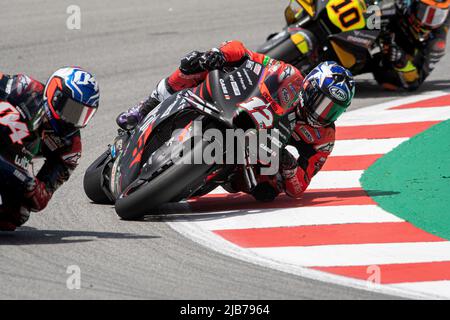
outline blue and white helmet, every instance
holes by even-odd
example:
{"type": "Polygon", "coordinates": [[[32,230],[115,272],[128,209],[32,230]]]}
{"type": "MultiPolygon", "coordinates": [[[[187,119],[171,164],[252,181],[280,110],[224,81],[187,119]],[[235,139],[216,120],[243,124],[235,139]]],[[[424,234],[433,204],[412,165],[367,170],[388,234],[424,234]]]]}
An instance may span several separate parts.
{"type": "Polygon", "coordinates": [[[350,104],[355,94],[355,84],[351,72],[333,61],[326,61],[315,67],[305,78],[302,85],[302,89],[300,93],[301,102],[301,106],[307,121],[310,125],[318,127],[330,125],[335,122],[342,113],[344,113],[350,104]]]}
{"type": "Polygon", "coordinates": [[[44,99],[47,110],[47,114],[54,120],[60,121],[72,125],[76,128],[82,128],[86,126],[97,110],[99,105],[99,89],[98,84],[94,76],[90,73],[78,67],[65,67],[54,72],[47,82],[44,91],[44,99]]]}

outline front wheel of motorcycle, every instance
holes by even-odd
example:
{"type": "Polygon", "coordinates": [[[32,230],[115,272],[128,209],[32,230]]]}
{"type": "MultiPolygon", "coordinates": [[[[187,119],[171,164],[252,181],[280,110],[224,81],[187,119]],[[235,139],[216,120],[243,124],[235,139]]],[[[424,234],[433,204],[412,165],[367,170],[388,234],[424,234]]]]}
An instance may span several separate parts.
{"type": "Polygon", "coordinates": [[[193,149],[156,177],[130,193],[130,190],[126,191],[116,200],[115,207],[116,213],[124,220],[136,220],[141,218],[146,215],[151,214],[151,210],[163,204],[176,200],[180,194],[185,194],[187,189],[193,188],[192,192],[195,192],[195,188],[201,185],[205,177],[215,164],[184,164],[187,163],[193,163],[193,155],[197,152],[202,152],[206,146],[207,142],[203,140],[202,143],[197,143],[193,149]]]}
{"type": "Polygon", "coordinates": [[[105,171],[111,159],[109,151],[105,151],[102,155],[97,158],[88,168],[85,173],[83,181],[83,185],[85,193],[88,197],[91,200],[95,203],[102,204],[112,204],[114,203],[107,195],[104,190],[105,178],[105,171]]]}

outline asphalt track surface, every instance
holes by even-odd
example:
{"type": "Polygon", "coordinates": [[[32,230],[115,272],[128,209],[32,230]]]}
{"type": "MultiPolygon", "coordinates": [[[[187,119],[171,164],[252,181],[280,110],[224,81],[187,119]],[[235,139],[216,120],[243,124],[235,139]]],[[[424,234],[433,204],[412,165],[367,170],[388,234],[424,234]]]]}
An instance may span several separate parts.
{"type": "MultiPolygon", "coordinates": [[[[13,233],[0,233],[0,298],[53,299],[338,299],[378,299],[391,297],[320,282],[268,269],[230,258],[200,246],[173,231],[161,218],[143,222],[125,222],[119,220],[112,207],[92,204],[83,193],[82,180],[84,170],[105,148],[116,132],[114,119],[119,112],[146,96],[157,81],[175,68],[183,54],[195,49],[205,50],[227,39],[240,39],[250,48],[256,48],[270,32],[279,30],[283,27],[282,11],[286,1],[259,0],[159,1],[134,0],[84,1],[46,1],[14,0],[0,10],[0,71],[4,73],[25,73],[43,81],[58,67],[68,65],[79,65],[96,73],[101,89],[101,108],[89,127],[83,131],[84,151],[79,167],[68,182],[56,193],[52,202],[44,212],[33,215],[27,224],[13,233]],[[66,25],[66,8],[76,2],[81,8],[81,30],[67,30],[66,25]],[[72,265],[79,265],[81,272],[81,290],[70,290],[66,288],[67,268],[72,265]]],[[[407,93],[387,93],[380,90],[368,75],[358,78],[357,96],[354,101],[353,108],[368,106],[402,96],[407,93]]],[[[447,56],[421,91],[446,88],[450,82],[447,74],[450,60],[447,56]]]]}

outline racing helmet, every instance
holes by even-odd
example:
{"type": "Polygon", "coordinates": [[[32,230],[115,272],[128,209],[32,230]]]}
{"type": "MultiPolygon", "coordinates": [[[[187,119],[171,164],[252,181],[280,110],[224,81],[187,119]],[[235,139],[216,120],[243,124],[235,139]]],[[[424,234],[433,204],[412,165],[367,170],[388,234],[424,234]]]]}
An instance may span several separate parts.
{"type": "Polygon", "coordinates": [[[328,126],[335,122],[342,113],[344,113],[351,103],[355,93],[355,84],[352,74],[346,69],[333,61],[327,61],[321,63],[317,66],[307,75],[303,81],[300,93],[300,101],[299,108],[297,113],[300,117],[304,118],[309,125],[316,127],[328,126]]]}
{"type": "Polygon", "coordinates": [[[422,38],[431,32],[431,30],[441,27],[447,19],[450,5],[450,0],[397,0],[396,3],[397,7],[402,15],[406,18],[403,23],[407,25],[410,31],[416,39],[422,38]]]}
{"type": "Polygon", "coordinates": [[[98,84],[94,76],[90,73],[78,67],[65,67],[58,70],[51,75],[46,84],[44,91],[44,101],[46,112],[53,127],[57,127],[62,123],[77,129],[85,127],[98,109],[99,103],[99,89],[98,84]]]}

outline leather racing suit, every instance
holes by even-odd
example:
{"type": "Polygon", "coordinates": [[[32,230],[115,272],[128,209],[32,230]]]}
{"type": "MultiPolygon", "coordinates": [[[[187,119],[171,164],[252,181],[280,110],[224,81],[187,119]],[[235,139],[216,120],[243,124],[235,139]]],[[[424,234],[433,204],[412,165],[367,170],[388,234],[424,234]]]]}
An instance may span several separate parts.
{"type": "Polygon", "coordinates": [[[53,193],[68,179],[75,168],[81,155],[81,143],[79,130],[60,125],[57,131],[48,121],[44,104],[43,95],[44,85],[28,76],[23,74],[13,75],[5,75],[0,73],[0,134],[2,141],[0,145],[0,177],[2,181],[0,188],[0,229],[13,230],[27,221],[29,217],[30,211],[39,211],[45,208],[53,193]],[[46,160],[35,177],[33,173],[33,160],[37,158],[43,158],[46,160]],[[36,192],[39,191],[39,197],[32,199],[36,192]]]}

